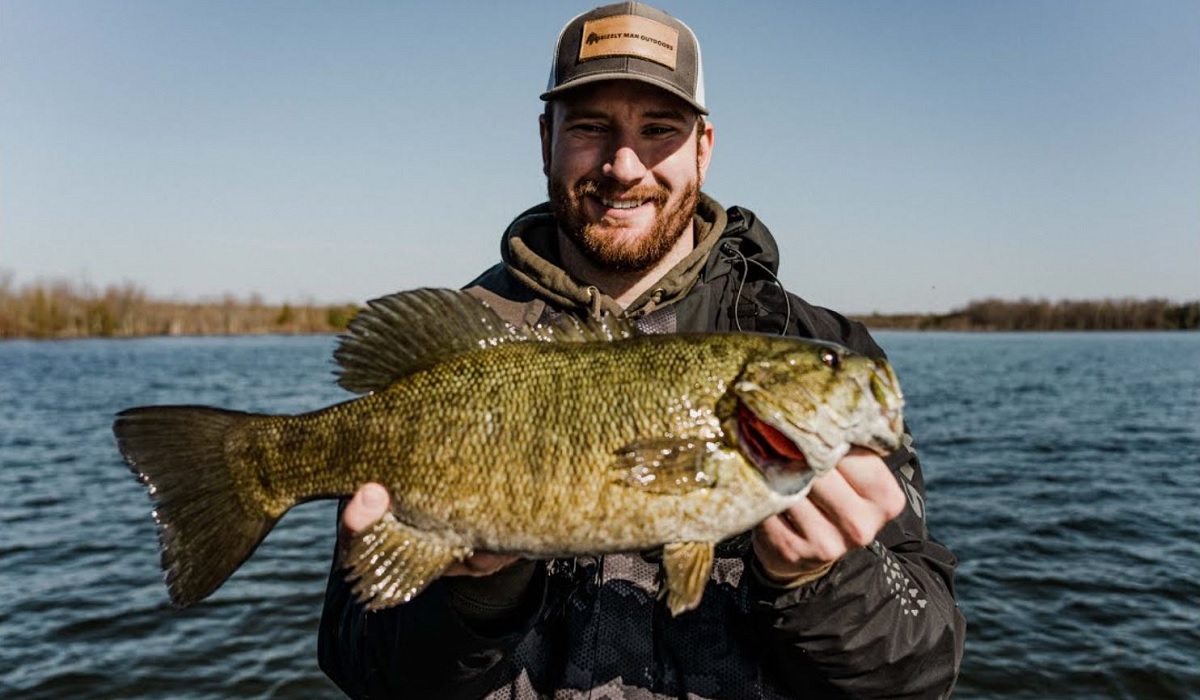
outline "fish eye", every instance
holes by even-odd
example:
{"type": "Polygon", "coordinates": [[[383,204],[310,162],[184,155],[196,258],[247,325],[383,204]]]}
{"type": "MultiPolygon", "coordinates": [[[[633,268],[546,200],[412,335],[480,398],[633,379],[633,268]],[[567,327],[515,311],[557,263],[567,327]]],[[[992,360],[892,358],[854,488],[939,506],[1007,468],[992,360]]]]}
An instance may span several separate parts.
{"type": "Polygon", "coordinates": [[[836,370],[840,367],[840,355],[832,350],[823,350],[821,356],[821,360],[826,366],[836,370]]]}

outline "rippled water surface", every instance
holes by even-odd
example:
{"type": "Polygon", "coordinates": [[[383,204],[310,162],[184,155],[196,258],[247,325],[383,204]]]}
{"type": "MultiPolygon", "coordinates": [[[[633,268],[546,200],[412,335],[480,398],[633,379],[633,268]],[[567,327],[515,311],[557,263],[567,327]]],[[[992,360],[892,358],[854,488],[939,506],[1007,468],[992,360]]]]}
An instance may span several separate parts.
{"type": "MultiPolygon", "coordinates": [[[[931,527],[961,558],[957,589],[971,628],[957,698],[1200,698],[1200,334],[1063,334],[1029,335],[880,333],[909,397],[908,415],[927,474],[931,527]]],[[[333,537],[334,508],[326,502],[295,509],[226,585],[201,605],[180,613],[168,606],[148,499],[119,459],[110,431],[112,415],[126,406],[159,403],[200,403],[267,412],[301,412],[348,397],[331,382],[333,340],[324,336],[0,343],[0,698],[338,698],[315,664],[315,636],[333,537]]]]}

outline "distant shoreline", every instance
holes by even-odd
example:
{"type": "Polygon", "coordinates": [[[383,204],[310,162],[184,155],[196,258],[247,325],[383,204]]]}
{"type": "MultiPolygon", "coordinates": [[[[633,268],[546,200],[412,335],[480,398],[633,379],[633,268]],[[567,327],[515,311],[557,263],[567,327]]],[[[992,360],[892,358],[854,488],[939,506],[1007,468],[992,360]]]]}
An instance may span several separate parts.
{"type": "MultiPolygon", "coordinates": [[[[30,339],[115,338],[333,334],[341,332],[361,307],[355,304],[267,304],[255,296],[244,300],[229,295],[218,301],[190,303],[152,299],[136,285],[111,286],[99,292],[63,282],[33,284],[14,289],[10,277],[0,276],[0,339],[30,339]]],[[[1177,303],[1161,299],[1115,299],[1068,301],[985,299],[944,314],[856,314],[849,316],[874,330],[955,331],[1095,331],[1200,330],[1200,301],[1177,303]]]]}
{"type": "Polygon", "coordinates": [[[54,306],[45,305],[35,306],[26,313],[6,315],[0,299],[0,341],[20,339],[43,340],[101,338],[190,337],[333,334],[342,332],[360,307],[352,304],[334,305],[287,304],[273,305],[235,301],[213,304],[199,303],[193,304],[158,302],[112,305],[101,302],[80,305],[54,306]]]}
{"type": "Polygon", "coordinates": [[[972,302],[963,307],[944,314],[861,314],[851,316],[874,330],[1019,332],[1064,331],[1183,331],[1200,329],[1200,301],[1176,303],[1161,299],[1122,299],[1046,301],[1025,299],[1015,300],[986,299],[972,302]]]}

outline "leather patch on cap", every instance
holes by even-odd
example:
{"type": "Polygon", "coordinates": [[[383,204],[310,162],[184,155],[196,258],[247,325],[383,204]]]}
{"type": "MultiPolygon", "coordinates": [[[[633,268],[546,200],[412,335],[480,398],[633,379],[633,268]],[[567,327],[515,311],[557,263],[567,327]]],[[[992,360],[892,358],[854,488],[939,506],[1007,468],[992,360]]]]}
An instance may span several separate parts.
{"type": "Polygon", "coordinates": [[[649,60],[675,70],[678,47],[678,31],[668,25],[643,17],[632,15],[619,15],[588,21],[584,24],[579,56],[579,61],[616,56],[633,56],[649,60]]]}

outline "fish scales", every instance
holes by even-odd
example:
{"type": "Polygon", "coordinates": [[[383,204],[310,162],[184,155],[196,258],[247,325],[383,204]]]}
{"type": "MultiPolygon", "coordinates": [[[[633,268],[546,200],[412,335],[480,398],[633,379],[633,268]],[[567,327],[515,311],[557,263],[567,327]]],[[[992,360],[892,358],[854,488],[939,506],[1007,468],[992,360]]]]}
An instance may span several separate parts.
{"type": "Polygon", "coordinates": [[[136,408],[120,413],[114,426],[120,449],[155,501],[167,581],[173,602],[184,607],[210,594],[243,562],[286,510],[305,500],[348,496],[368,480],[382,483],[392,495],[392,509],[380,522],[351,541],[346,561],[357,595],[372,610],[414,597],[450,564],[480,550],[547,558],[663,547],[669,606],[674,614],[698,605],[711,564],[713,543],[747,529],[803,498],[813,477],[829,470],[854,443],[884,453],[900,443],[902,397],[890,366],[828,344],[750,334],[641,336],[618,320],[564,321],[549,327],[513,329],[464,292],[420,289],[376,300],[352,324],[335,355],[343,367],[341,384],[365,396],[297,416],[263,415],[194,406],[136,408]]]}
{"type": "Polygon", "coordinates": [[[721,388],[734,377],[755,345],[733,335],[719,340],[679,335],[666,342],[655,338],[653,353],[645,353],[640,342],[552,345],[521,343],[451,360],[370,396],[297,417],[268,417],[246,424],[231,442],[242,445],[238,468],[264,477],[247,481],[278,514],[294,503],[351,492],[368,480],[383,481],[395,498],[394,511],[422,528],[455,530],[479,549],[553,555],[566,552],[572,543],[611,541],[610,551],[652,545],[662,530],[651,527],[639,538],[631,538],[630,514],[652,515],[660,508],[675,508],[679,495],[634,492],[613,483],[613,455],[638,439],[707,429],[721,388]],[[709,413],[698,417],[685,412],[691,406],[706,406],[709,413]]]}

